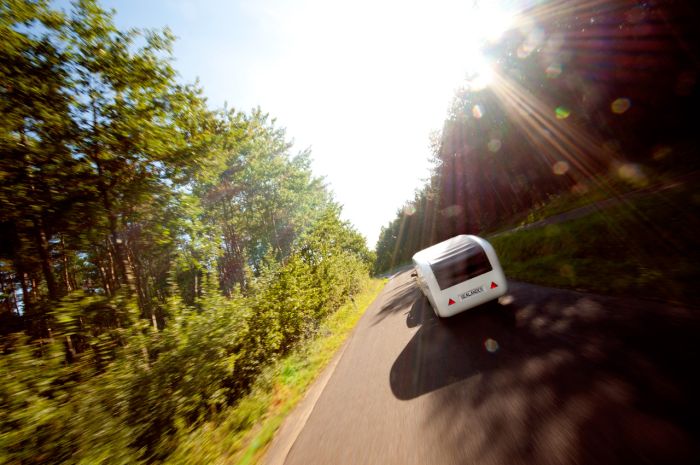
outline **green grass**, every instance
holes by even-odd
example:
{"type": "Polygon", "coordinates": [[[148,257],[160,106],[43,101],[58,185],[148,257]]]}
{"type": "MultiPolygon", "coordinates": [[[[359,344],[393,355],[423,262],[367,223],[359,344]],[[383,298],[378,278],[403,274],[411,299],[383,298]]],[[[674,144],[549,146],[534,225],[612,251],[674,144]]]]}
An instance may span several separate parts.
{"type": "Polygon", "coordinates": [[[700,218],[700,195],[694,186],[681,186],[674,189],[626,201],[621,204],[572,221],[508,233],[490,239],[498,253],[507,276],[512,278],[549,286],[573,288],[607,294],[636,296],[693,305],[700,303],[695,287],[698,278],[700,218]]]}
{"type": "MultiPolygon", "coordinates": [[[[649,186],[650,172],[642,178],[626,180],[615,174],[595,177],[584,184],[579,184],[570,190],[557,195],[553,195],[547,200],[537,205],[528,211],[509,218],[487,229],[487,233],[494,233],[529,224],[588,205],[628,193],[649,186]]],[[[660,181],[664,179],[658,175],[653,175],[654,179],[660,181]]]]}
{"type": "Polygon", "coordinates": [[[386,279],[369,279],[360,293],[334,313],[328,316],[322,324],[316,337],[310,340],[263,372],[251,393],[235,406],[219,415],[218,421],[212,421],[192,431],[180,441],[178,447],[168,459],[169,464],[222,464],[227,463],[248,464],[257,462],[285,418],[303,397],[309,387],[340,348],[367,308],[385,285],[386,279]]]}

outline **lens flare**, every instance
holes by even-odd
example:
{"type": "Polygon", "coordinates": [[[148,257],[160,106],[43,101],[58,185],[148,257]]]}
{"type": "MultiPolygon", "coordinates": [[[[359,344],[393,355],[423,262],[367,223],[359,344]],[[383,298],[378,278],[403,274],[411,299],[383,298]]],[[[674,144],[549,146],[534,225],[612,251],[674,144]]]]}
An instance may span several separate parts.
{"type": "Polygon", "coordinates": [[[556,118],[561,120],[565,119],[569,117],[571,113],[569,109],[563,106],[560,106],[555,109],[555,114],[556,118]]]}
{"type": "Polygon", "coordinates": [[[617,171],[618,176],[622,179],[631,183],[635,185],[642,186],[647,184],[647,180],[646,176],[639,165],[631,163],[625,163],[620,166],[617,171]]]}
{"type": "Polygon", "coordinates": [[[653,149],[652,154],[653,159],[658,161],[663,159],[669,156],[672,152],[672,148],[668,146],[658,146],[653,149]]]}
{"type": "Polygon", "coordinates": [[[498,351],[499,349],[499,345],[497,341],[491,338],[489,338],[485,340],[484,345],[485,349],[490,353],[494,353],[498,351]]]}
{"type": "Polygon", "coordinates": [[[582,195],[586,194],[589,190],[587,186],[586,185],[581,183],[578,183],[571,187],[571,192],[577,195],[582,195]]]}
{"type": "Polygon", "coordinates": [[[533,45],[526,42],[520,45],[517,50],[517,54],[518,58],[522,59],[526,58],[534,51],[534,47],[533,45]]]}
{"type": "Polygon", "coordinates": [[[631,101],[627,98],[618,98],[612,102],[611,107],[612,112],[616,114],[621,114],[626,112],[631,106],[631,101]]]}
{"type": "Polygon", "coordinates": [[[506,295],[499,298],[498,301],[499,304],[505,306],[509,305],[514,302],[514,297],[511,295],[506,295]]]}
{"type": "Polygon", "coordinates": [[[562,68],[561,64],[557,63],[552,63],[547,67],[545,71],[546,77],[550,79],[554,79],[558,78],[561,74],[562,72],[562,68]]]}
{"type": "Polygon", "coordinates": [[[456,217],[462,214],[463,208],[459,205],[450,205],[441,211],[442,215],[449,218],[450,217],[456,217]]]}
{"type": "Polygon", "coordinates": [[[568,172],[569,168],[569,164],[565,161],[559,161],[555,163],[554,164],[552,168],[553,173],[557,175],[563,175],[568,172]]]}

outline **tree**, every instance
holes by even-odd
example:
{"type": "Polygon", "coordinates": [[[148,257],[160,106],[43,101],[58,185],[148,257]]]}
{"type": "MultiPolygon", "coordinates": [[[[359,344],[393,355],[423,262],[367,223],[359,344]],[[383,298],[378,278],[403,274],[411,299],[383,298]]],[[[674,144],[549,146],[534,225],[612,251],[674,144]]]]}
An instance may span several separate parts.
{"type": "Polygon", "coordinates": [[[0,462],[23,463],[75,461],[133,463],[165,460],[184,434],[240,401],[266,367],[316,332],[321,320],[358,291],[374,258],[360,235],[340,219],[340,212],[320,178],[312,175],[309,151],[293,155],[284,129],[258,108],[248,112],[210,109],[198,84],[180,84],[171,63],[172,35],[167,31],[120,30],[94,0],[76,1],[68,14],[56,11],[48,1],[16,0],[0,3],[0,195],[0,372],[7,381],[0,388],[0,462]]]}
{"type": "Polygon", "coordinates": [[[66,292],[65,282],[62,288],[55,275],[54,257],[59,254],[52,239],[64,228],[72,213],[68,205],[83,194],[81,187],[58,190],[58,186],[70,186],[70,179],[82,170],[72,156],[69,148],[74,136],[74,127],[70,115],[71,96],[66,91],[70,82],[65,53],[57,42],[60,35],[65,29],[65,21],[61,15],[50,10],[45,2],[29,2],[17,1],[0,5],[0,32],[4,43],[0,53],[0,148],[3,155],[0,161],[0,236],[4,245],[1,258],[11,262],[13,271],[11,281],[19,281],[22,297],[19,306],[22,312],[30,316],[33,335],[49,336],[45,309],[39,304],[45,295],[54,302],[66,292]],[[28,34],[19,31],[29,29],[28,34]]]}
{"type": "Polygon", "coordinates": [[[642,163],[652,169],[683,171],[698,167],[693,123],[698,102],[696,71],[697,41],[690,40],[699,11],[688,2],[642,2],[618,0],[610,2],[582,2],[535,4],[521,13],[522,20],[498,41],[487,45],[484,50],[493,65],[494,80],[488,88],[481,88],[468,81],[456,93],[433,152],[434,170],[428,185],[421,191],[433,197],[428,203],[418,197],[410,201],[382,231],[377,247],[379,271],[407,261],[419,249],[457,234],[489,232],[553,196],[572,190],[581,192],[589,184],[616,196],[619,184],[635,181],[620,174],[620,167],[642,163]],[[435,234],[426,236],[427,228],[435,234]]]}
{"type": "Polygon", "coordinates": [[[236,285],[246,287],[246,267],[258,273],[266,256],[271,253],[275,260],[280,260],[289,255],[294,239],[306,229],[329,202],[329,196],[320,179],[311,174],[309,152],[303,152],[293,157],[289,155],[291,144],[286,140],[284,130],[275,127],[275,121],[258,109],[242,120],[228,115],[225,121],[228,133],[224,138],[221,153],[223,164],[219,173],[196,184],[195,191],[201,198],[205,211],[205,222],[218,225],[211,240],[220,244],[221,250],[219,261],[222,288],[228,294],[236,285]],[[240,127],[245,128],[246,136],[240,134],[240,127]]]}

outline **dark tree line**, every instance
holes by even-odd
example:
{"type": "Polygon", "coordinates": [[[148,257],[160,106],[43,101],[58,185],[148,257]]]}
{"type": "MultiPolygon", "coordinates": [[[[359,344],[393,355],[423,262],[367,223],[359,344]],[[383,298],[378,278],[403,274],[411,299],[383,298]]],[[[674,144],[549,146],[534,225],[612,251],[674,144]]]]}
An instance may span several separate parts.
{"type": "Polygon", "coordinates": [[[457,234],[490,232],[557,194],[570,191],[583,194],[591,188],[603,189],[614,195],[619,183],[649,183],[648,173],[697,170],[697,123],[699,64],[697,26],[700,16],[694,2],[617,0],[605,2],[543,2],[523,12],[513,28],[485,49],[494,66],[494,79],[486,88],[468,82],[457,93],[433,151],[434,167],[430,181],[397,213],[396,218],[382,230],[377,246],[377,271],[410,261],[413,252],[457,234]]]}

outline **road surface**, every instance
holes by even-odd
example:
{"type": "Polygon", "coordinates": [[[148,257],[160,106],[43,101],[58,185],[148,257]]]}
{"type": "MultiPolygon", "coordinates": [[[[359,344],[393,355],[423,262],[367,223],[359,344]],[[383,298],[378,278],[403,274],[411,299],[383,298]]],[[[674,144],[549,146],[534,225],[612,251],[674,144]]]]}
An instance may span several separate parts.
{"type": "Polygon", "coordinates": [[[283,426],[264,460],[269,464],[523,464],[700,464],[699,427],[700,366],[698,313],[642,300],[617,299],[511,282],[509,303],[485,306],[439,322],[406,271],[392,279],[361,320],[342,353],[312,389],[309,396],[283,426]]]}

